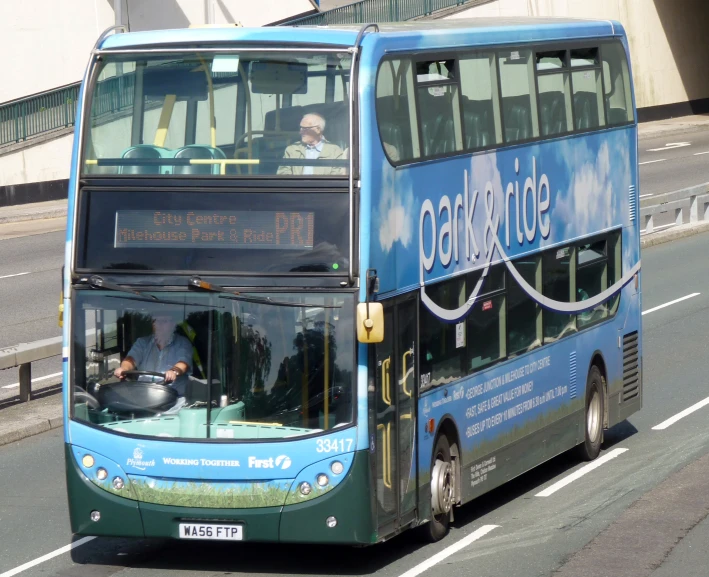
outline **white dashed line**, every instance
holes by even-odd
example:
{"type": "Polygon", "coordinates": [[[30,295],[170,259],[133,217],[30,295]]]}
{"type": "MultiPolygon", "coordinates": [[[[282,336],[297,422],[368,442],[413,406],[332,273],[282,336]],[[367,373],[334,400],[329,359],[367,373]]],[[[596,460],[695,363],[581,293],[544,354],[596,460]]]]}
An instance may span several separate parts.
{"type": "Polygon", "coordinates": [[[683,301],[697,296],[702,293],[693,293],[674,300],[642,312],[642,316],[656,311],[683,301]]]}
{"type": "Polygon", "coordinates": [[[651,429],[655,430],[663,430],[667,428],[681,419],[687,416],[709,404],[709,397],[682,411],[676,415],[664,421],[651,429]]]}
{"type": "Polygon", "coordinates": [[[0,577],[11,577],[51,559],[78,547],[96,538],[93,535],[88,537],[85,537],[69,545],[63,547],[36,559],[20,566],[16,568],[0,574],[0,577]]]}
{"type": "MultiPolygon", "coordinates": [[[[62,372],[52,374],[41,377],[36,378],[31,381],[32,383],[56,377],[62,375],[62,372]]],[[[19,381],[18,383],[14,383],[9,385],[7,385],[0,387],[0,388],[7,389],[19,387],[19,381]]]]}
{"type": "Polygon", "coordinates": [[[607,453],[594,461],[582,467],[570,475],[537,494],[534,496],[541,497],[547,497],[569,484],[578,479],[607,462],[615,458],[629,449],[624,448],[616,448],[607,453]]]}
{"type": "Polygon", "coordinates": [[[26,275],[31,273],[29,272],[21,272],[23,273],[19,273],[8,275],[0,276],[0,279],[4,279],[9,278],[21,276],[26,275]]]}
{"type": "Polygon", "coordinates": [[[668,159],[657,159],[659,160],[654,160],[642,162],[639,163],[639,165],[644,165],[653,163],[657,163],[666,161],[668,159]]]}
{"type": "MultiPolygon", "coordinates": [[[[498,527],[497,525],[485,525],[479,529],[450,546],[444,549],[427,560],[402,574],[400,577],[415,577],[434,566],[448,557],[466,547],[475,541],[481,538],[494,529],[498,527]]],[[[4,577],[4,575],[0,575],[0,577],[4,577]]]]}

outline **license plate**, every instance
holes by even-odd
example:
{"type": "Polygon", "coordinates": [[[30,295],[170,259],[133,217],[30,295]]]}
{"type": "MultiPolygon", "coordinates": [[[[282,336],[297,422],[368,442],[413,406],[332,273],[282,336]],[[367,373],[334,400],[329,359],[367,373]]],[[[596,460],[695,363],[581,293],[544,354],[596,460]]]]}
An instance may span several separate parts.
{"type": "Polygon", "coordinates": [[[179,523],[179,538],[184,539],[213,540],[219,540],[238,541],[243,540],[243,526],[239,525],[211,524],[191,523],[179,523]]]}

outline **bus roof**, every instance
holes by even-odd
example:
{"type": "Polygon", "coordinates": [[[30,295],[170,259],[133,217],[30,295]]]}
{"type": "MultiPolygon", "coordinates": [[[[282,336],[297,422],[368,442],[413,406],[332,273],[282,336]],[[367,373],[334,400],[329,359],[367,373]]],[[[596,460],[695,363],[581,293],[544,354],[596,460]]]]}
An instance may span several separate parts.
{"type": "MultiPolygon", "coordinates": [[[[396,39],[400,41],[409,38],[414,42],[427,38],[427,45],[451,46],[454,42],[476,44],[475,36],[484,36],[486,43],[533,42],[580,38],[604,37],[622,35],[625,31],[620,23],[608,20],[596,20],[541,18],[475,18],[378,24],[377,40],[396,39]]],[[[135,32],[108,36],[101,44],[100,49],[135,49],[164,46],[186,46],[198,44],[249,43],[278,43],[332,46],[353,46],[363,25],[348,25],[318,26],[286,26],[255,28],[229,27],[217,28],[200,28],[135,32]]]]}

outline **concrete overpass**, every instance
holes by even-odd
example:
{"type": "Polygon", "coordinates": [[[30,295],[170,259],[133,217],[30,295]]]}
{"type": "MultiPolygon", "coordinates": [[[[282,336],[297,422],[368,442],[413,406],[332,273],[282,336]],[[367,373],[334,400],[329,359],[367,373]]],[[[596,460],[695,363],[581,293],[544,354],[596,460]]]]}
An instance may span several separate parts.
{"type": "Polygon", "coordinates": [[[491,0],[483,4],[448,15],[447,18],[473,18],[489,16],[545,16],[611,19],[622,22],[628,33],[639,117],[641,121],[693,114],[709,113],[709,75],[707,71],[709,60],[709,42],[705,39],[709,28],[709,2],[704,0],[564,0],[491,0]]]}

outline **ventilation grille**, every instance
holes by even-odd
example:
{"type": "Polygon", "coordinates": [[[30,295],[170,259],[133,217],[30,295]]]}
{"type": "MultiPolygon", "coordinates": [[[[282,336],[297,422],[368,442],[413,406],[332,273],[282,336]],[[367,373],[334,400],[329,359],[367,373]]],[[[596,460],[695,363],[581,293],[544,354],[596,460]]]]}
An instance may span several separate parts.
{"type": "Polygon", "coordinates": [[[628,401],[638,397],[640,385],[638,342],[638,332],[636,331],[623,336],[623,383],[622,402],[628,401]]]}
{"type": "Polygon", "coordinates": [[[577,355],[575,351],[570,354],[570,365],[569,388],[569,394],[571,399],[576,398],[577,394],[577,355]]]}
{"type": "Polygon", "coordinates": [[[630,185],[629,190],[629,214],[630,222],[635,221],[636,217],[637,206],[636,195],[636,189],[635,185],[630,185]]]}

